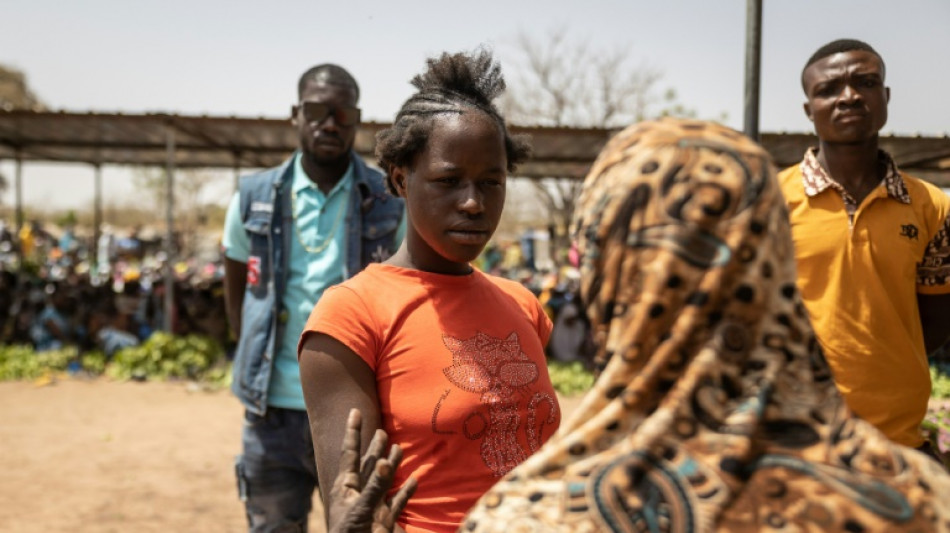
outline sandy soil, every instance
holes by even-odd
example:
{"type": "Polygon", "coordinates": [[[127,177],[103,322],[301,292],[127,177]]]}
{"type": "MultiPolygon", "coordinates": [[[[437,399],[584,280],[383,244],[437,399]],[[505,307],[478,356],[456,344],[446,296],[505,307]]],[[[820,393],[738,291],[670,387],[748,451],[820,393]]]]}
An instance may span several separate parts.
{"type": "Polygon", "coordinates": [[[64,379],[43,387],[27,382],[0,383],[0,508],[0,530],[15,532],[112,532],[123,531],[168,532],[237,532],[246,530],[242,506],[237,499],[232,460],[239,451],[242,412],[238,402],[226,392],[204,392],[180,383],[122,383],[103,380],[87,381],[64,379]]]}
{"type": "MultiPolygon", "coordinates": [[[[65,378],[46,385],[26,382],[0,382],[0,530],[12,532],[246,532],[243,507],[237,499],[232,460],[239,453],[242,411],[237,400],[226,391],[206,392],[184,383],[121,383],[100,379],[91,381],[65,378]]],[[[315,498],[310,533],[322,532],[322,509],[315,498]]],[[[562,401],[564,412],[569,412],[576,400],[562,401]]]]}

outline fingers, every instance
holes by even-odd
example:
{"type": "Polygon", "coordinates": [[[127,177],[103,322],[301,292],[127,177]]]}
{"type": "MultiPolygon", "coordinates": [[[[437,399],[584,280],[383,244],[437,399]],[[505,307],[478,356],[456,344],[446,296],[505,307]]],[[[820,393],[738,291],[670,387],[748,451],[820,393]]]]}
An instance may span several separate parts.
{"type": "Polygon", "coordinates": [[[361,428],[362,420],[362,416],[360,410],[352,407],[348,414],[346,425],[346,430],[347,434],[345,438],[344,444],[346,444],[346,437],[350,437],[350,432],[356,430],[357,436],[361,428]]]}
{"type": "Polygon", "coordinates": [[[361,483],[366,484],[374,471],[378,460],[383,456],[388,443],[388,436],[385,431],[381,429],[377,429],[363,457],[360,471],[361,483]]]}
{"type": "MultiPolygon", "coordinates": [[[[409,477],[403,484],[397,492],[391,499],[389,503],[391,520],[394,522],[400,516],[408,501],[415,491],[417,486],[417,482],[415,478],[409,477]]],[[[403,457],[403,453],[400,445],[392,445],[388,459],[394,471],[398,468],[403,457]]]]}
{"type": "Polygon", "coordinates": [[[376,460],[375,465],[358,499],[358,503],[360,507],[371,509],[378,509],[385,501],[385,497],[387,492],[393,483],[396,469],[386,458],[376,460]]]}
{"type": "Polygon", "coordinates": [[[341,451],[340,470],[340,474],[343,475],[343,484],[348,487],[358,490],[361,486],[360,471],[360,450],[361,436],[360,438],[362,420],[360,411],[357,409],[351,409],[348,416],[344,438],[341,451]]]}
{"type": "Polygon", "coordinates": [[[396,520],[404,510],[417,485],[415,479],[409,478],[387,503],[386,495],[394,483],[396,472],[403,458],[403,451],[397,444],[390,447],[388,455],[382,456],[389,445],[385,430],[377,429],[364,456],[360,458],[362,417],[358,409],[350,409],[341,451],[340,470],[331,490],[331,510],[328,514],[331,532],[363,531],[386,532],[394,531],[396,520]]]}
{"type": "Polygon", "coordinates": [[[403,453],[401,448],[398,444],[394,444],[390,449],[388,460],[392,464],[394,469],[398,467],[401,463],[403,457],[403,453]]]}
{"type": "Polygon", "coordinates": [[[409,477],[392,498],[390,502],[390,510],[391,516],[394,521],[399,517],[411,497],[414,493],[417,487],[417,483],[415,478],[409,477]]]}

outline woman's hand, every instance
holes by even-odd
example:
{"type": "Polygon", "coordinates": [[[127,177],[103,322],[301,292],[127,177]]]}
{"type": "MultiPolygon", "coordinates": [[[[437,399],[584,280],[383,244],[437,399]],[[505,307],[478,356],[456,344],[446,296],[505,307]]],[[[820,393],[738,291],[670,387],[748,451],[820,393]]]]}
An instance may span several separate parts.
{"type": "Polygon", "coordinates": [[[341,455],[339,472],[330,491],[328,514],[328,532],[333,533],[377,533],[392,532],[396,526],[396,520],[416,488],[416,481],[410,477],[388,503],[384,497],[393,483],[395,472],[402,458],[402,451],[398,445],[391,446],[388,457],[381,457],[388,443],[388,435],[381,429],[377,430],[366,453],[361,460],[360,453],[362,416],[358,409],[352,409],[348,416],[341,455]]]}

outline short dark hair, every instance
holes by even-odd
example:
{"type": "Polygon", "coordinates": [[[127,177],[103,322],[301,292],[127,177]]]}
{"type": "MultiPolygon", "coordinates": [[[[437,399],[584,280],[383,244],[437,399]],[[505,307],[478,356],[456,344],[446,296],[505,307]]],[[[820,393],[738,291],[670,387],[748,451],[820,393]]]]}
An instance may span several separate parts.
{"type": "Polygon", "coordinates": [[[868,44],[862,41],[854,39],[838,39],[822,46],[811,55],[802,70],[801,75],[801,81],[803,90],[807,93],[807,88],[805,85],[805,71],[813,64],[820,60],[837,53],[852,51],[862,51],[869,52],[877,56],[881,63],[883,72],[885,69],[885,64],[883,59],[879,53],[872,47],[868,44]]]}
{"type": "Polygon", "coordinates": [[[302,74],[298,82],[298,100],[302,95],[308,82],[321,82],[351,88],[355,93],[356,101],[359,100],[360,92],[359,87],[354,77],[344,68],[334,64],[326,63],[312,67],[302,74]]]}
{"type": "Polygon", "coordinates": [[[427,59],[427,69],[423,74],[415,76],[411,82],[418,90],[401,107],[391,127],[376,133],[376,154],[379,165],[386,173],[388,189],[395,195],[396,191],[391,180],[393,168],[408,166],[425,147],[433,127],[433,119],[436,115],[451,113],[460,114],[468,110],[476,110],[485,114],[497,124],[503,133],[507,160],[507,170],[511,172],[530,155],[530,147],[525,139],[513,136],[492,100],[503,92],[506,86],[499,66],[488,50],[480,49],[470,54],[462,53],[443,53],[440,57],[427,59]]]}

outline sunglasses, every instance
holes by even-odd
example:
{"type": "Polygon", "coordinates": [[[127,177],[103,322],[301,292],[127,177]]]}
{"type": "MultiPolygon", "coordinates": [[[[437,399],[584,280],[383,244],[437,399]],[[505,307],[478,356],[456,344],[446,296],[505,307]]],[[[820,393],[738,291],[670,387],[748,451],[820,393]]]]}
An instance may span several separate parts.
{"type": "Polygon", "coordinates": [[[299,107],[304,118],[309,122],[321,123],[332,115],[336,123],[340,126],[352,126],[358,124],[361,118],[361,110],[356,107],[335,107],[321,102],[300,102],[299,107]]]}

